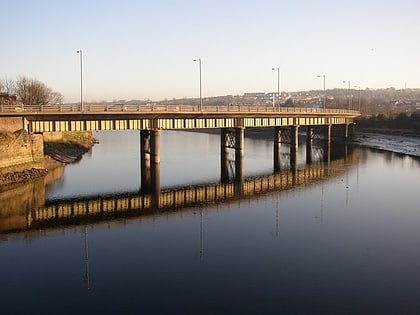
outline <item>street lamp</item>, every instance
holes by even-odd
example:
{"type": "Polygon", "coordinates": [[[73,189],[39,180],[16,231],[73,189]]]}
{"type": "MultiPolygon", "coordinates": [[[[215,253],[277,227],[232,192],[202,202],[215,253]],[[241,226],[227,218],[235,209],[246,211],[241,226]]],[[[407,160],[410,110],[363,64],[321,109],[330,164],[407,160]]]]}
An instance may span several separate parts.
{"type": "Polygon", "coordinates": [[[83,111],[83,53],[82,49],[81,49],[76,52],[80,55],[80,106],[82,113],[83,111]]]}
{"type": "Polygon", "coordinates": [[[200,58],[192,60],[195,62],[198,61],[199,63],[199,85],[200,101],[200,111],[202,111],[202,80],[202,71],[201,58],[200,58]]]}
{"type": "Polygon", "coordinates": [[[361,107],[361,87],[359,86],[355,86],[353,87],[358,88],[358,110],[360,113],[361,107]]]}
{"type": "MultiPolygon", "coordinates": [[[[277,70],[277,95],[278,107],[280,107],[280,68],[278,67],[273,67],[272,70],[277,70]]],[[[274,106],[274,96],[273,98],[273,108],[274,106]]]]}
{"type": "Polygon", "coordinates": [[[323,88],[324,92],[323,105],[324,111],[326,108],[326,90],[325,83],[326,75],[324,74],[322,75],[317,75],[318,79],[319,77],[323,77],[323,88]]]}
{"type": "Polygon", "coordinates": [[[343,81],[343,83],[348,83],[348,95],[349,101],[348,106],[348,110],[350,110],[351,106],[351,101],[350,88],[350,84],[351,84],[350,80],[346,81],[343,81]]]}

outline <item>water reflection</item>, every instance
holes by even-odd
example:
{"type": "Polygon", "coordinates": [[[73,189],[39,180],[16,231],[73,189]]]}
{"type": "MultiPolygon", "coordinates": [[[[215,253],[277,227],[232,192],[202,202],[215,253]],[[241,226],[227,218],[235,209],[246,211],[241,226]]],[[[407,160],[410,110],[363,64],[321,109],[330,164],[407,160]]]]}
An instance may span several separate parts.
{"type": "Polygon", "coordinates": [[[0,233],[7,231],[17,231],[26,229],[30,224],[28,221],[28,214],[35,209],[36,209],[45,205],[46,197],[45,190],[51,183],[62,177],[64,169],[63,167],[59,167],[49,172],[45,177],[31,182],[0,193],[0,233]]]}
{"type": "MultiPolygon", "coordinates": [[[[228,181],[222,180],[217,183],[203,183],[195,185],[178,186],[161,189],[156,185],[151,189],[108,195],[49,200],[45,198],[45,184],[62,175],[62,168],[54,172],[42,182],[36,182],[21,189],[17,205],[8,206],[10,196],[14,196],[18,192],[12,191],[3,197],[2,207],[10,210],[3,213],[0,222],[3,222],[0,232],[22,231],[44,229],[64,225],[76,225],[134,217],[159,215],[163,213],[172,213],[208,204],[224,204],[244,199],[255,198],[266,193],[287,191],[295,187],[310,184],[345,172],[346,167],[357,164],[357,155],[353,153],[349,154],[347,150],[343,150],[340,158],[340,154],[336,153],[333,161],[307,164],[300,168],[291,167],[289,170],[272,174],[248,177],[228,181]],[[9,216],[13,219],[3,219],[9,216]]],[[[152,178],[161,176],[156,171],[149,174],[152,183],[157,181],[152,178]]]]}
{"type": "Polygon", "coordinates": [[[90,271],[89,254],[89,250],[88,233],[87,226],[85,226],[84,229],[84,245],[85,263],[85,273],[84,280],[87,286],[87,289],[90,290],[90,271]]]}
{"type": "MultiPolygon", "coordinates": [[[[0,274],[4,290],[1,297],[3,314],[49,313],[72,314],[84,313],[95,314],[195,314],[199,313],[222,314],[417,314],[419,309],[420,275],[418,184],[420,165],[411,158],[395,156],[386,160],[384,153],[363,149],[343,151],[340,157],[332,147],[330,162],[323,162],[323,148],[315,149],[313,163],[307,164],[304,150],[298,152],[298,168],[292,169],[285,148],[280,171],[273,171],[272,144],[265,144],[266,150],[254,143],[259,150],[245,156],[245,175],[240,185],[232,177],[224,184],[219,177],[220,156],[216,152],[211,159],[212,166],[202,172],[217,175],[200,177],[201,173],[187,174],[187,178],[197,177],[195,182],[181,178],[171,181],[167,180],[168,173],[182,175],[186,159],[183,152],[174,157],[164,156],[161,167],[162,185],[158,194],[142,193],[137,174],[136,185],[99,195],[94,190],[88,195],[69,194],[59,199],[48,192],[54,184],[39,189],[46,199],[16,210],[17,216],[22,215],[27,225],[13,234],[7,225],[0,236],[0,274]],[[170,170],[175,165],[182,169],[170,170]]],[[[10,214],[7,200],[3,198],[1,217],[6,219],[10,214]]],[[[28,186],[26,199],[36,200],[38,191],[28,186]]],[[[65,175],[60,180],[67,188],[71,180],[65,175]]],[[[191,164],[202,167],[210,160],[196,161],[191,164]]],[[[111,149],[107,158],[113,157],[111,149]]]]}

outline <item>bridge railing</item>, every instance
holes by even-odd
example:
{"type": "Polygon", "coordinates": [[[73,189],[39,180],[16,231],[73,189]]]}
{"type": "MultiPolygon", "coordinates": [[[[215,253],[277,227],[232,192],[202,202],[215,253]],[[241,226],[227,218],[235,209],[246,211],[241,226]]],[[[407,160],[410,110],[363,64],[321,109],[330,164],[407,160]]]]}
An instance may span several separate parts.
{"type": "Polygon", "coordinates": [[[324,113],[329,114],[333,113],[354,114],[358,114],[358,111],[343,109],[304,108],[298,107],[278,107],[259,105],[249,105],[245,104],[237,105],[204,106],[201,108],[197,105],[181,105],[173,104],[169,105],[157,104],[138,105],[126,104],[84,104],[82,111],[80,104],[50,104],[48,105],[0,105],[0,112],[5,113],[90,113],[104,113],[109,112],[113,113],[120,112],[165,112],[198,113],[238,112],[242,113],[246,112],[277,113],[324,113]]]}

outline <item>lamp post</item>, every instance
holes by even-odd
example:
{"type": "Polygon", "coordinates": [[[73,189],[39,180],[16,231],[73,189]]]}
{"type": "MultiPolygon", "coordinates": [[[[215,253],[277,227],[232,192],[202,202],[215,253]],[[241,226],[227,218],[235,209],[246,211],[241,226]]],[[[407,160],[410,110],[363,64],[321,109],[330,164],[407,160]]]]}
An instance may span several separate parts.
{"type": "Polygon", "coordinates": [[[325,83],[326,75],[324,74],[322,75],[317,75],[317,77],[323,77],[323,88],[324,92],[323,103],[323,108],[325,111],[326,107],[326,90],[325,83]]]}
{"type": "Polygon", "coordinates": [[[355,86],[353,87],[358,88],[358,110],[360,113],[361,107],[361,87],[359,86],[355,86]]]}
{"type": "Polygon", "coordinates": [[[81,49],[76,52],[80,55],[80,108],[83,113],[83,53],[82,49],[81,49]]]}
{"type": "Polygon", "coordinates": [[[203,108],[202,105],[202,71],[201,58],[200,58],[192,60],[195,62],[198,61],[199,65],[199,85],[200,101],[200,106],[199,108],[201,112],[203,108]]]}
{"type": "Polygon", "coordinates": [[[351,106],[351,101],[350,88],[350,84],[351,84],[350,80],[346,81],[343,81],[343,83],[348,83],[348,96],[349,100],[348,105],[348,110],[350,110],[351,106]]]}
{"type": "MultiPolygon", "coordinates": [[[[280,107],[280,68],[278,67],[273,67],[272,70],[277,70],[277,97],[278,107],[280,107]]],[[[273,108],[274,106],[274,96],[273,98],[273,108]]]]}

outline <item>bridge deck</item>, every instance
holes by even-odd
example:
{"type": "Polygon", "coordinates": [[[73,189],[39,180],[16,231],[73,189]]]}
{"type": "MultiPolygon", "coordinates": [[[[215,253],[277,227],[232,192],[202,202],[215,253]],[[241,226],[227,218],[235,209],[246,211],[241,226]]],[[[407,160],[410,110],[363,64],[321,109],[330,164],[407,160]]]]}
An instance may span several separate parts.
{"type": "Polygon", "coordinates": [[[83,111],[78,110],[73,105],[25,106],[21,107],[2,109],[0,117],[24,117],[24,127],[32,132],[77,131],[111,130],[178,129],[244,128],[308,125],[320,125],[351,124],[355,118],[360,115],[357,111],[337,109],[300,108],[261,106],[207,106],[200,110],[198,106],[176,105],[154,106],[98,105],[85,106],[83,111]]]}

